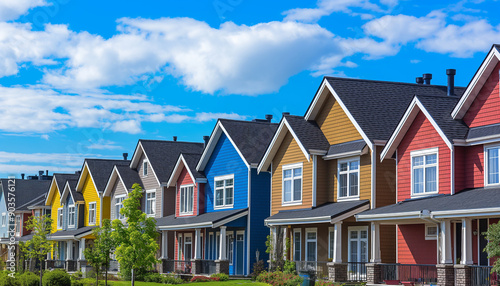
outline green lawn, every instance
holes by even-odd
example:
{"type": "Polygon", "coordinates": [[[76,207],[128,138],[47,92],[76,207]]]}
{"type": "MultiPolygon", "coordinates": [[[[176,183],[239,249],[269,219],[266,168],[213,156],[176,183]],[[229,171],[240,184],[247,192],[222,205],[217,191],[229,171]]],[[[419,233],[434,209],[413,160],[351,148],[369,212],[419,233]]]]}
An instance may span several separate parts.
{"type": "MultiPolygon", "coordinates": [[[[197,286],[211,286],[218,285],[229,286],[247,284],[251,284],[251,286],[265,286],[269,284],[264,283],[260,283],[249,280],[229,280],[231,281],[217,282],[202,282],[192,283],[180,284],[178,285],[197,286]]],[[[109,283],[108,284],[108,285],[117,286],[127,286],[131,285],[131,281],[114,281],[109,283]]],[[[135,285],[138,286],[150,286],[165,285],[167,284],[163,284],[148,282],[136,282],[135,285]]]]}

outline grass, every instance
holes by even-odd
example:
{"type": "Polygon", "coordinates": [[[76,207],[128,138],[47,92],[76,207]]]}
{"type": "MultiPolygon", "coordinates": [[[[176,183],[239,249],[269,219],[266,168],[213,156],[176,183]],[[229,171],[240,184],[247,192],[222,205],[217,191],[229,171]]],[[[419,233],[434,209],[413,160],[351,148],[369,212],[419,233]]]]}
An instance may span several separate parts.
{"type": "MultiPolygon", "coordinates": [[[[249,280],[228,280],[230,281],[218,282],[202,282],[192,283],[180,284],[178,285],[199,286],[211,286],[218,285],[229,286],[247,284],[251,284],[251,286],[265,286],[269,284],[256,282],[249,280]]],[[[131,285],[131,281],[113,281],[109,283],[108,284],[108,285],[113,286],[127,286],[131,285]]],[[[165,285],[167,284],[163,284],[148,282],[135,282],[135,286],[150,286],[165,285]]]]}

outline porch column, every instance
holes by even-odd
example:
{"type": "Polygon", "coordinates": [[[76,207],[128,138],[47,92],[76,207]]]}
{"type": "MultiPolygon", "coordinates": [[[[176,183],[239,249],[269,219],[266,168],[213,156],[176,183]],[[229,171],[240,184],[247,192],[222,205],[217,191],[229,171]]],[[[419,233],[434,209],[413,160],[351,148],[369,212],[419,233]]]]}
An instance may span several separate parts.
{"type": "Polygon", "coordinates": [[[461,264],[465,264],[468,265],[473,264],[472,251],[472,224],[471,219],[465,218],[463,219],[462,220],[462,251],[461,264]]]}
{"type": "Polygon", "coordinates": [[[342,261],[342,222],[339,222],[334,224],[334,252],[332,260],[332,262],[337,263],[341,263],[342,261]]]}
{"type": "Polygon", "coordinates": [[[67,242],[67,251],[66,260],[73,260],[73,242],[74,241],[70,240],[68,241],[67,242]]]}
{"type": "Polygon", "coordinates": [[[168,231],[162,231],[162,259],[168,259],[168,231]]]}
{"type": "Polygon", "coordinates": [[[440,234],[441,252],[440,263],[443,264],[451,264],[453,263],[451,247],[451,224],[450,220],[444,220],[441,222],[440,229],[440,234]]]}
{"type": "Polygon", "coordinates": [[[195,232],[195,254],[194,259],[201,259],[201,229],[196,229],[195,232]]]}
{"type": "Polygon", "coordinates": [[[226,226],[221,226],[220,229],[220,245],[219,260],[227,260],[226,253],[226,226]]]}
{"type": "Polygon", "coordinates": [[[80,241],[80,260],[85,260],[84,252],[85,246],[85,240],[87,239],[83,238],[80,241]]]}
{"type": "Polygon", "coordinates": [[[371,224],[371,258],[370,262],[375,263],[379,263],[381,262],[380,247],[380,227],[379,223],[373,222],[371,224]]]}

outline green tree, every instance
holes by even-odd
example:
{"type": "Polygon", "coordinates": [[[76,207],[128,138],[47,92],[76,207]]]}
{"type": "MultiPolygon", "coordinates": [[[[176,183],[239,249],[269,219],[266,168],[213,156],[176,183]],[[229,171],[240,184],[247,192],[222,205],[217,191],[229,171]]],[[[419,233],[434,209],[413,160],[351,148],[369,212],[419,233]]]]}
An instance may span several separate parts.
{"type": "Polygon", "coordinates": [[[52,249],[53,243],[52,241],[49,241],[52,221],[52,219],[46,215],[41,216],[31,216],[28,220],[25,227],[28,230],[33,234],[33,237],[29,240],[25,242],[20,242],[20,248],[22,252],[27,259],[32,259],[40,261],[40,286],[42,286],[43,268],[44,262],[47,255],[52,249]]]}
{"type": "Polygon", "coordinates": [[[109,285],[107,283],[108,270],[110,261],[110,256],[116,245],[114,238],[112,236],[112,231],[113,233],[111,222],[109,219],[104,219],[102,222],[102,226],[94,228],[92,232],[95,238],[92,246],[84,250],[84,254],[87,261],[94,267],[96,275],[96,285],[99,285],[99,276],[102,272],[102,268],[106,269],[105,270],[105,285],[109,285]]]}
{"type": "MultiPolygon", "coordinates": [[[[484,233],[488,242],[486,246],[483,251],[487,252],[488,256],[488,258],[492,258],[499,257],[500,255],[500,222],[495,224],[491,224],[488,228],[488,230],[484,233]]],[[[498,259],[494,262],[491,273],[492,272],[500,272],[500,260],[498,259]]]]}
{"type": "Polygon", "coordinates": [[[112,235],[118,245],[115,252],[116,257],[120,264],[121,271],[126,271],[131,273],[131,285],[135,286],[135,271],[142,269],[147,270],[152,270],[154,265],[159,262],[155,255],[159,248],[158,244],[156,241],[158,234],[156,231],[156,219],[149,217],[141,211],[140,204],[141,198],[143,194],[142,189],[139,184],[133,184],[133,190],[129,193],[129,197],[123,201],[123,207],[119,212],[126,217],[126,225],[119,220],[114,220],[112,224],[114,230],[112,235]]]}

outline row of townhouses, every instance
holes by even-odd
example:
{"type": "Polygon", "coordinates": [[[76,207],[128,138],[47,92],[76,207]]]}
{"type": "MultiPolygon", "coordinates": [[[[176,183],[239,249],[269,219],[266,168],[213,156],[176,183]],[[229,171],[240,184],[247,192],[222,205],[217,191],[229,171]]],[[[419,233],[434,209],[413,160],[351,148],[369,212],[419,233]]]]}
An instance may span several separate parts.
{"type": "Polygon", "coordinates": [[[92,243],[92,230],[104,219],[125,219],[118,213],[134,183],[139,183],[144,190],[142,210],[157,220],[161,264],[158,271],[168,272],[180,269],[200,273],[226,272],[232,275],[249,275],[256,259],[268,260],[265,238],[271,233],[274,250],[281,248],[283,257],[297,262],[297,267],[323,269],[333,281],[362,280],[374,283],[390,280],[436,281],[441,285],[470,285],[476,272],[494,263],[483,250],[487,243],[484,233],[500,216],[500,96],[499,92],[500,46],[494,45],[467,87],[454,87],[455,70],[447,69],[448,85],[432,85],[432,74],[424,74],[415,84],[330,77],[324,78],[303,117],[284,113],[279,124],[271,122],[273,116],[247,121],[219,119],[210,136],[205,136],[202,143],[171,141],[139,140],[131,159],[116,160],[86,159],[81,169],[73,174],[43,174],[16,181],[17,195],[14,221],[8,219],[7,180],[1,180],[3,189],[0,198],[2,255],[6,254],[9,224],[16,230],[16,241],[30,240],[30,233],[22,227],[29,216],[49,213],[54,221],[51,239],[57,243],[50,258],[54,267],[65,267],[69,270],[81,269],[85,264],[83,249],[92,243]]]}

